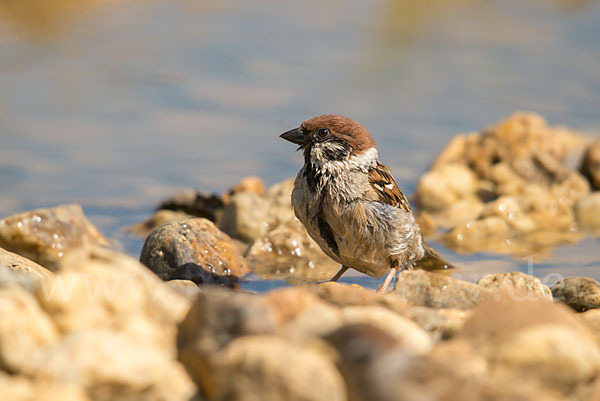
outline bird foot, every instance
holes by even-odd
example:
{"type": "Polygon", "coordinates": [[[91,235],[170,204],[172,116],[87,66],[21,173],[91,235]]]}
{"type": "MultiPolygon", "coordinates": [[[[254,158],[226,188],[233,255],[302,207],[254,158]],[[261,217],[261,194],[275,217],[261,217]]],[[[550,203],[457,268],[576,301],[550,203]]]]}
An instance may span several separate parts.
{"type": "Polygon", "coordinates": [[[392,267],[388,273],[384,281],[381,285],[376,291],[376,293],[383,294],[387,292],[387,289],[392,280],[396,274],[398,270],[398,268],[396,267],[392,267]]]}

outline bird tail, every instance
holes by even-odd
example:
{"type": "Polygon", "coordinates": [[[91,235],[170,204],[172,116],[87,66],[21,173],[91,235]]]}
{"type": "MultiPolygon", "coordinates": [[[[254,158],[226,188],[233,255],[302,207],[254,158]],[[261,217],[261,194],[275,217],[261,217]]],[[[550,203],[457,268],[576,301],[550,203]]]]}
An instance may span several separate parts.
{"type": "Polygon", "coordinates": [[[441,255],[434,249],[430,245],[423,241],[423,247],[425,252],[423,257],[415,263],[415,267],[420,268],[426,270],[443,270],[450,269],[455,267],[450,263],[441,255]]]}

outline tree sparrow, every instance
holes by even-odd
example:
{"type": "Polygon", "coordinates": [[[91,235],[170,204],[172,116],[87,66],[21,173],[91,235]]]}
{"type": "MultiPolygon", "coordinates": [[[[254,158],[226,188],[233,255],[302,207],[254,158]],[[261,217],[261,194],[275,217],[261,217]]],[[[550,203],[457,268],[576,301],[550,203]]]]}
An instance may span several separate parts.
{"type": "Polygon", "coordinates": [[[412,269],[415,264],[447,268],[452,267],[438,253],[425,243],[412,213],[410,204],[397,185],[388,167],[378,161],[378,152],[374,141],[370,134],[361,124],[345,117],[334,115],[322,115],[303,122],[299,127],[281,134],[282,138],[298,145],[304,154],[305,164],[296,177],[292,197],[292,204],[296,216],[305,226],[309,235],[315,240],[326,254],[343,266],[331,280],[336,282],[347,269],[352,268],[370,276],[378,278],[388,274],[377,292],[384,293],[396,273],[405,269],[412,269]]]}

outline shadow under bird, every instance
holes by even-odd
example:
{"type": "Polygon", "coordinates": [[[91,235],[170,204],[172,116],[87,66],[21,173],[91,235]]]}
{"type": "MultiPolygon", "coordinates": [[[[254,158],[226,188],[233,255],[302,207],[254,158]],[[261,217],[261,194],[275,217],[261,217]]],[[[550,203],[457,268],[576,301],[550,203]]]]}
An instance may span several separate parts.
{"type": "Polygon", "coordinates": [[[371,135],[361,124],[348,118],[336,115],[323,115],[304,121],[299,127],[281,134],[281,138],[298,145],[304,156],[304,165],[296,177],[292,194],[292,203],[295,215],[303,224],[310,235],[327,255],[343,266],[331,280],[336,282],[349,267],[376,278],[387,275],[377,292],[384,293],[397,272],[419,265],[443,269],[452,267],[447,261],[424,241],[412,212],[410,204],[394,180],[388,167],[379,161],[376,145],[371,135]]]}

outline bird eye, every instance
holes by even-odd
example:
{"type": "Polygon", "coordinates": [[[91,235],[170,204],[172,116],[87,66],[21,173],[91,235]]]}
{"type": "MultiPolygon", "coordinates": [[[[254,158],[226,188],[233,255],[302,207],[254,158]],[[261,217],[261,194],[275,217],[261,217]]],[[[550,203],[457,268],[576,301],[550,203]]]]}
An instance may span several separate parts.
{"type": "Polygon", "coordinates": [[[330,135],[330,130],[327,128],[321,128],[318,132],[318,136],[321,138],[325,138],[330,135]]]}

